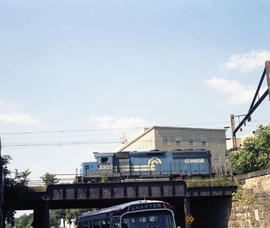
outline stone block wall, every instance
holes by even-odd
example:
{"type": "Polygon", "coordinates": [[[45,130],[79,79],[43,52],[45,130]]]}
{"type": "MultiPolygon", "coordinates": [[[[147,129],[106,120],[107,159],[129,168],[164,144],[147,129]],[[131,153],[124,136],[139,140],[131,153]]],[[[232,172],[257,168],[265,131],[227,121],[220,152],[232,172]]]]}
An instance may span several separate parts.
{"type": "Polygon", "coordinates": [[[241,176],[238,178],[240,183],[243,190],[243,198],[247,199],[255,197],[254,202],[245,204],[243,201],[235,201],[233,200],[231,208],[230,215],[228,223],[228,228],[238,228],[242,227],[253,228],[270,228],[270,177],[269,170],[265,170],[266,175],[264,176],[262,171],[257,172],[258,176],[256,176],[256,171],[251,175],[249,174],[245,176],[241,176]]]}

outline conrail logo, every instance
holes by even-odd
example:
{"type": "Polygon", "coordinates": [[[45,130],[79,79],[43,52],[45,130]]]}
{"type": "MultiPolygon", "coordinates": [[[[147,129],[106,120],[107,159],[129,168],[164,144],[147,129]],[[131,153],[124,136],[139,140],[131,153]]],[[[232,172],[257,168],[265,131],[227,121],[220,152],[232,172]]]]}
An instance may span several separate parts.
{"type": "Polygon", "coordinates": [[[205,162],[204,159],[185,159],[185,163],[204,163],[205,162]]]}
{"type": "Polygon", "coordinates": [[[148,162],[148,166],[150,169],[152,171],[156,169],[156,165],[162,164],[162,162],[159,158],[153,157],[149,159],[148,162]]]}
{"type": "Polygon", "coordinates": [[[120,165],[119,168],[120,166],[120,171],[129,171],[131,168],[131,171],[155,171],[157,165],[161,165],[162,163],[162,162],[159,158],[153,157],[148,160],[147,164],[143,165],[120,165]]]}

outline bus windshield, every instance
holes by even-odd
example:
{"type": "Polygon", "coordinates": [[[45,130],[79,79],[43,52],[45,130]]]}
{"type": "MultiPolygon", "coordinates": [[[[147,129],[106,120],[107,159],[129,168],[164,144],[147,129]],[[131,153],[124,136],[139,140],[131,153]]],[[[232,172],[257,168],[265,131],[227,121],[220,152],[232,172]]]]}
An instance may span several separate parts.
{"type": "Polygon", "coordinates": [[[174,228],[174,225],[172,213],[168,211],[143,211],[145,212],[125,214],[122,218],[121,227],[124,228],[174,228]]]}

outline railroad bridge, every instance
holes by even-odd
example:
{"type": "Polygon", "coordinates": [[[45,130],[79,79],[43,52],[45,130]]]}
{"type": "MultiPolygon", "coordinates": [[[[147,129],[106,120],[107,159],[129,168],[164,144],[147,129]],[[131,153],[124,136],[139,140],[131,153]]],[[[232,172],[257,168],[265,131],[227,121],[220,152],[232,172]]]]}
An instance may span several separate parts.
{"type": "MultiPolygon", "coordinates": [[[[121,183],[86,184],[68,184],[50,185],[45,192],[28,192],[6,193],[4,204],[4,210],[34,210],[34,227],[49,228],[49,209],[78,208],[102,208],[130,201],[141,199],[150,199],[163,200],[172,204],[177,212],[176,220],[183,227],[192,227],[186,223],[184,218],[191,213],[196,219],[206,212],[197,208],[204,208],[206,204],[212,201],[218,201],[217,205],[230,202],[232,194],[235,189],[234,187],[207,187],[187,188],[185,181],[167,181],[165,182],[143,182],[121,183]],[[181,214],[179,217],[177,213],[181,214]]],[[[206,211],[217,207],[212,205],[209,209],[206,205],[206,211]]],[[[201,227],[202,222],[197,221],[197,227],[201,227]]]]}

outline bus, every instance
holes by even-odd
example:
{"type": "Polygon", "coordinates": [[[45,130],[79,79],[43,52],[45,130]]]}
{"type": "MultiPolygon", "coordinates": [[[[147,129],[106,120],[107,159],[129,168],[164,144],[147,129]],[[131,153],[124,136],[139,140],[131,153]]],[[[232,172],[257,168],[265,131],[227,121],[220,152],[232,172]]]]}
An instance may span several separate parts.
{"type": "Polygon", "coordinates": [[[176,228],[174,216],[171,205],[167,203],[162,201],[152,200],[139,200],[130,202],[99,210],[83,213],[80,217],[78,223],[78,228],[176,228]]]}

